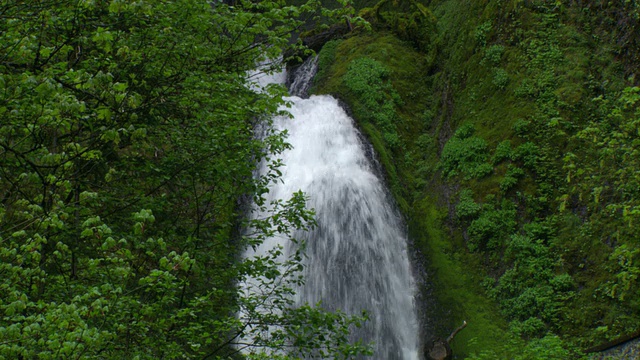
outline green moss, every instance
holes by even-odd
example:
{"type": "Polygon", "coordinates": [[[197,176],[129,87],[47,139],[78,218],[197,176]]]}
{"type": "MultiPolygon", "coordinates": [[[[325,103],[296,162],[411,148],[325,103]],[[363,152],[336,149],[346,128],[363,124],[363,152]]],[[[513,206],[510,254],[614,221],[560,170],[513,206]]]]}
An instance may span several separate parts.
{"type": "MultiPolygon", "coordinates": [[[[412,220],[410,228],[419,250],[429,259],[430,277],[434,281],[441,318],[436,326],[439,336],[446,336],[465,319],[470,325],[457,336],[453,345],[457,354],[470,354],[486,348],[496,348],[504,339],[506,324],[491,301],[482,295],[483,291],[479,284],[483,278],[478,275],[479,261],[459,252],[465,245],[460,242],[453,244],[447,234],[433,197],[425,197],[421,189],[417,192],[409,192],[421,183],[415,173],[415,160],[419,161],[432,175],[435,168],[437,146],[433,136],[418,137],[434,126],[435,120],[431,109],[437,100],[429,89],[434,83],[427,75],[431,65],[426,57],[415,52],[410,45],[389,34],[378,34],[377,36],[363,35],[332,43],[320,52],[321,69],[316,79],[315,93],[331,93],[344,100],[350,107],[361,128],[371,141],[386,172],[391,190],[404,213],[412,220]],[[365,110],[385,101],[394,104],[398,116],[393,118],[401,143],[394,147],[384,138],[385,129],[365,110]],[[354,69],[367,70],[366,74],[375,75],[363,88],[354,78],[354,69]],[[392,87],[378,93],[379,98],[362,89],[384,88],[384,80],[392,87]],[[394,102],[389,95],[394,92],[398,93],[399,100],[394,102]],[[476,263],[477,267],[469,267],[470,263],[476,263]]],[[[429,315],[438,318],[438,313],[429,315]]]]}
{"type": "MultiPolygon", "coordinates": [[[[316,75],[316,79],[323,79],[321,80],[326,83],[328,78],[333,76],[331,64],[335,62],[337,49],[342,40],[333,40],[326,43],[322,48],[318,55],[318,71],[316,75]]],[[[315,85],[319,82],[316,81],[310,91],[314,93],[316,89],[315,85]]]]}
{"type": "MultiPolygon", "coordinates": [[[[507,342],[506,323],[502,319],[495,304],[486,298],[480,285],[483,279],[476,259],[456,250],[464,246],[460,238],[454,241],[446,231],[443,222],[446,215],[436,207],[436,198],[426,197],[413,202],[411,220],[412,237],[421,252],[426,256],[438,303],[442,312],[439,319],[440,336],[447,336],[446,332],[458,326],[465,320],[469,326],[457,335],[452,345],[455,354],[462,356],[480,352],[486,349],[500,349],[507,342]]],[[[507,358],[506,354],[499,352],[499,358],[507,358]]]]}
{"type": "Polygon", "coordinates": [[[421,82],[428,66],[424,56],[415,51],[410,45],[387,33],[375,34],[363,34],[333,43],[327,49],[323,48],[319,54],[321,62],[325,61],[326,67],[321,67],[314,81],[316,85],[311,91],[318,94],[330,93],[346,102],[349,106],[363,131],[374,146],[386,171],[387,180],[395,197],[403,210],[407,210],[409,184],[405,181],[414,177],[407,168],[400,166],[407,160],[406,156],[419,132],[425,129],[420,119],[427,106],[426,87],[416,86],[416,81],[421,82]]]}
{"type": "MultiPolygon", "coordinates": [[[[462,11],[457,0],[429,1],[431,13],[437,18],[436,34],[429,34],[429,50],[421,53],[390,33],[358,34],[328,49],[326,67],[318,76],[318,92],[335,94],[351,106],[355,118],[378,152],[393,193],[407,216],[412,237],[428,264],[442,313],[436,314],[438,335],[442,336],[466,319],[470,325],[454,341],[454,350],[460,354],[475,354],[472,359],[505,358],[507,353],[524,348],[521,359],[535,358],[533,350],[550,344],[549,359],[566,354],[572,343],[586,346],[636,330],[639,316],[632,302],[612,293],[637,265],[625,268],[614,261],[614,254],[637,254],[632,232],[623,220],[622,208],[604,208],[605,195],[592,174],[622,174],[618,168],[597,167],[598,149],[588,144],[586,131],[604,130],[613,112],[623,124],[630,115],[610,104],[626,85],[624,73],[635,66],[618,61],[628,55],[614,52],[620,46],[612,32],[592,13],[575,7],[547,2],[500,1],[472,2],[462,11]],[[373,104],[366,101],[377,97],[345,85],[345,74],[370,60],[385,70],[377,76],[383,83],[371,87],[383,95],[373,104]],[[461,125],[470,123],[476,132],[460,137],[461,125]],[[575,159],[593,159],[591,171],[575,159]],[[541,233],[532,230],[542,224],[550,231],[541,233]],[[532,341],[517,340],[521,334],[532,341]],[[390,142],[389,133],[399,135],[390,142]],[[580,175],[585,184],[575,183],[580,175]],[[373,108],[378,115],[366,114],[373,108]]],[[[581,356],[575,349],[570,351],[572,359],[581,356]]]]}

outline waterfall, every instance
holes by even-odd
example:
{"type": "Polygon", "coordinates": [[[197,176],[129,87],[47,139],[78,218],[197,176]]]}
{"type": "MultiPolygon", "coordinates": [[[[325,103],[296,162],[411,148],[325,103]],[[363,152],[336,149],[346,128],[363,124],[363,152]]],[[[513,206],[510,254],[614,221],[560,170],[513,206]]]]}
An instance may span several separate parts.
{"type": "Polygon", "coordinates": [[[318,64],[318,56],[309,57],[309,58],[293,72],[287,77],[287,81],[290,94],[303,98],[308,97],[308,91],[310,87],[312,78],[315,76],[318,64]]]}
{"type": "MultiPolygon", "coordinates": [[[[321,301],[322,306],[330,310],[341,310],[348,314],[360,314],[364,310],[369,314],[369,320],[354,334],[355,338],[374,343],[374,359],[389,360],[413,360],[418,358],[419,329],[414,301],[415,286],[408,259],[407,238],[402,220],[389,194],[366,153],[366,147],[352,121],[332,96],[312,96],[308,99],[292,96],[287,99],[291,104],[290,112],[294,118],[283,117],[275,119],[274,126],[280,130],[288,130],[288,141],[293,147],[283,154],[282,182],[273,184],[268,195],[269,199],[287,199],[295,191],[302,190],[309,198],[307,205],[316,211],[318,227],[305,234],[307,244],[304,287],[299,288],[297,302],[315,304],[321,301]]],[[[305,92],[313,72],[303,66],[300,72],[306,78],[296,77],[292,83],[296,93],[305,92]]]]}

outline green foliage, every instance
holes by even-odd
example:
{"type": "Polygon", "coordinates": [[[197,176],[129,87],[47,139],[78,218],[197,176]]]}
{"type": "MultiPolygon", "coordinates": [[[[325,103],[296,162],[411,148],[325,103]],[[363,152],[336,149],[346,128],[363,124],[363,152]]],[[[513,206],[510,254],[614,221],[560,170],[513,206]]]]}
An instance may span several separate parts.
{"type": "Polygon", "coordinates": [[[515,230],[516,220],[516,212],[512,203],[508,202],[504,202],[499,209],[495,209],[490,205],[484,205],[483,210],[476,219],[471,222],[467,229],[468,237],[468,248],[472,251],[499,250],[511,232],[515,230]]]}
{"type": "MultiPolygon", "coordinates": [[[[448,125],[460,120],[464,125],[457,129],[468,137],[475,136],[497,145],[491,160],[496,175],[504,173],[502,179],[497,176],[454,178],[443,168],[443,181],[454,188],[462,186],[458,201],[448,201],[455,204],[457,222],[452,222],[467,240],[468,249],[478,255],[475,259],[483,264],[482,269],[492,275],[484,285],[510,322],[509,333],[529,339],[543,337],[550,331],[562,333],[567,302],[575,300],[576,279],[565,270],[556,242],[561,243],[553,231],[539,229],[555,227],[553,220],[553,200],[562,190],[558,168],[561,151],[572,128],[565,118],[570,107],[560,99],[562,93],[557,91],[566,62],[565,54],[556,35],[559,19],[550,9],[532,10],[525,4],[514,5],[491,3],[474,10],[484,14],[476,23],[473,16],[455,13],[450,2],[443,2],[437,15],[446,17],[451,23],[441,23],[448,40],[456,44],[443,51],[441,87],[450,91],[437,95],[443,97],[441,117],[451,116],[448,125]],[[477,131],[471,135],[465,126],[471,122],[477,131]],[[515,92],[495,92],[496,88],[505,90],[516,87],[515,92]],[[502,129],[512,129],[519,139],[502,129]],[[454,185],[461,179],[467,181],[454,185]]],[[[457,132],[443,148],[442,154],[447,155],[449,143],[457,136],[457,132]]],[[[489,358],[502,358],[493,353],[489,358]]],[[[521,343],[515,352],[526,346],[521,343]]]]}
{"type": "MultiPolygon", "coordinates": [[[[330,66],[335,60],[338,45],[341,43],[341,40],[331,40],[326,43],[322,48],[318,54],[318,69],[314,79],[323,79],[328,76],[328,72],[330,68],[330,66]]],[[[312,88],[312,93],[315,86],[315,82],[312,88]]]]}
{"type": "MultiPolygon", "coordinates": [[[[502,345],[506,351],[515,355],[511,359],[518,360],[528,360],[547,359],[560,360],[572,358],[577,360],[586,358],[584,354],[577,352],[573,349],[568,349],[566,344],[561,338],[556,335],[551,334],[547,334],[539,339],[535,339],[525,344],[516,340],[512,340],[508,343],[502,345]]],[[[495,350],[486,350],[465,359],[470,360],[486,360],[499,358],[495,350]]]]}
{"type": "Polygon", "coordinates": [[[513,265],[499,277],[497,283],[488,285],[489,294],[499,302],[504,313],[511,321],[511,332],[528,338],[544,336],[549,330],[555,330],[552,325],[556,323],[561,315],[565,302],[574,296],[575,282],[569,274],[563,273],[557,273],[556,268],[559,261],[558,255],[552,252],[549,243],[554,237],[553,231],[550,223],[529,223],[524,228],[524,233],[512,233],[507,240],[502,261],[513,265]]]}
{"type": "Polygon", "coordinates": [[[467,124],[460,127],[449,141],[445,145],[442,151],[440,163],[439,167],[441,168],[444,176],[448,178],[461,174],[465,180],[469,180],[473,178],[481,178],[489,174],[493,171],[493,167],[487,162],[488,158],[488,152],[486,140],[476,136],[472,136],[475,130],[471,124],[467,124]]]}
{"type": "Polygon", "coordinates": [[[233,6],[197,1],[60,1],[50,2],[0,1],[0,194],[0,292],[0,358],[78,359],[83,358],[230,358],[242,347],[257,355],[296,346],[299,352],[323,349],[337,358],[348,358],[366,349],[346,341],[349,327],[358,325],[362,318],[324,312],[319,306],[291,308],[293,290],[299,285],[302,251],[284,255],[278,248],[259,258],[239,260],[239,253],[277,234],[291,239],[293,232],[313,227],[313,213],[305,209],[304,195],[297,193],[289,200],[267,204],[262,196],[270,183],[279,179],[277,155],[288,147],[284,135],[269,128],[269,118],[278,112],[284,90],[273,86],[260,93],[253,90],[246,74],[260,62],[277,56],[290,47],[289,34],[302,24],[297,19],[319,11],[314,2],[295,7],[278,2],[242,2],[233,6]],[[238,199],[253,199],[265,217],[246,222],[238,199]],[[260,292],[238,294],[237,284],[248,278],[257,279],[260,292]],[[270,171],[259,179],[252,177],[256,163],[265,159],[270,171]],[[260,120],[267,130],[265,140],[255,139],[254,128],[260,120]],[[280,331],[267,332],[275,323],[282,326],[280,331]],[[241,237],[239,228],[253,229],[241,237]]]}
{"type": "Polygon", "coordinates": [[[366,116],[363,120],[372,122],[379,128],[387,145],[392,148],[400,146],[399,138],[396,125],[398,119],[396,111],[396,105],[400,105],[402,102],[398,94],[388,80],[389,74],[389,70],[379,62],[370,58],[364,57],[355,60],[349,65],[348,69],[343,78],[344,83],[348,90],[354,94],[360,101],[362,106],[367,109],[366,116]]]}
{"type": "Polygon", "coordinates": [[[492,29],[492,25],[491,21],[487,21],[476,27],[474,35],[476,41],[479,45],[483,47],[486,46],[487,42],[487,37],[491,31],[492,29]]]}
{"type": "Polygon", "coordinates": [[[613,45],[612,53],[620,54],[627,65],[638,70],[639,59],[638,52],[631,49],[637,49],[640,44],[638,39],[635,35],[640,28],[640,4],[634,1],[610,2],[601,4],[595,1],[587,1],[580,10],[584,14],[581,20],[585,26],[592,28],[602,42],[613,45]],[[610,39],[615,39],[615,41],[607,41],[610,39]]]}
{"type": "Polygon", "coordinates": [[[492,82],[498,89],[503,90],[505,89],[509,81],[509,78],[507,73],[504,69],[500,68],[495,68],[493,71],[493,78],[492,82]]]}
{"type": "Polygon", "coordinates": [[[379,62],[366,57],[358,59],[351,63],[345,76],[344,80],[345,84],[350,90],[363,97],[365,104],[374,107],[377,103],[385,101],[386,95],[384,91],[390,89],[387,79],[389,74],[388,69],[379,62]]]}
{"type": "Polygon", "coordinates": [[[567,211],[573,206],[569,201],[572,197],[578,197],[588,210],[585,220],[592,230],[586,236],[600,238],[615,237],[616,243],[606,249],[608,255],[604,268],[607,274],[605,282],[597,285],[597,291],[629,307],[637,307],[639,290],[637,285],[639,247],[636,240],[635,225],[638,221],[640,193],[638,191],[639,181],[638,132],[640,121],[640,89],[636,87],[628,87],[612,98],[597,97],[593,101],[597,108],[596,116],[580,131],[576,133],[575,138],[584,148],[579,155],[569,152],[564,158],[564,168],[566,172],[566,182],[570,185],[568,193],[563,196],[562,210],[567,211]]]}
{"type": "Polygon", "coordinates": [[[537,145],[532,142],[526,142],[515,149],[513,153],[514,160],[521,162],[523,166],[529,169],[536,169],[536,167],[540,158],[540,149],[537,145]]]}
{"type": "Polygon", "coordinates": [[[522,137],[525,136],[529,129],[530,125],[530,121],[525,120],[520,118],[520,119],[515,120],[517,121],[513,124],[513,129],[517,135],[522,137]]]}
{"type": "Polygon", "coordinates": [[[469,189],[465,189],[460,192],[459,196],[459,200],[456,206],[456,214],[457,218],[462,219],[473,218],[481,211],[482,207],[481,205],[476,203],[473,198],[473,192],[469,189]]]}
{"type": "Polygon", "coordinates": [[[586,196],[592,199],[592,206],[600,207],[603,193],[611,193],[606,202],[607,209],[613,214],[621,214],[631,227],[634,220],[640,213],[640,207],[636,205],[639,194],[640,176],[637,167],[640,163],[638,155],[640,151],[637,140],[640,127],[640,87],[631,87],[625,89],[615,103],[600,97],[593,100],[599,104],[599,112],[602,116],[591,122],[575,136],[585,142],[591,151],[582,159],[580,164],[576,163],[577,159],[572,153],[565,157],[565,167],[567,171],[567,181],[574,184],[573,189],[582,193],[592,192],[586,196]],[[616,172],[608,172],[602,170],[608,168],[616,168],[616,172]]]}
{"type": "Polygon", "coordinates": [[[611,254],[609,260],[613,263],[608,270],[615,276],[615,280],[609,282],[603,285],[604,291],[608,296],[624,301],[629,295],[635,299],[638,298],[639,291],[637,285],[637,280],[640,275],[640,266],[638,266],[640,255],[640,248],[630,249],[629,244],[623,244],[615,249],[611,254]]]}
{"type": "Polygon", "coordinates": [[[418,158],[417,167],[417,172],[421,179],[426,179],[432,176],[436,169],[437,157],[437,145],[434,138],[428,134],[422,134],[416,141],[416,150],[417,154],[413,154],[413,158],[418,158]]]}
{"type": "Polygon", "coordinates": [[[504,140],[497,145],[494,153],[492,161],[494,165],[506,160],[513,160],[513,152],[510,140],[504,140]]]}
{"type": "Polygon", "coordinates": [[[520,360],[538,359],[542,358],[549,359],[554,359],[558,360],[570,358],[579,359],[581,355],[573,353],[566,349],[562,339],[555,335],[549,334],[541,338],[531,341],[526,346],[522,355],[516,357],[515,359],[520,360]]]}
{"type": "Polygon", "coordinates": [[[409,41],[419,50],[428,53],[433,49],[432,40],[436,32],[435,24],[436,20],[430,10],[419,2],[414,0],[391,1],[387,0],[380,0],[373,8],[368,11],[372,17],[375,15],[375,23],[380,27],[384,27],[388,28],[392,31],[401,39],[409,41]]]}
{"type": "MultiPolygon", "coordinates": [[[[426,254],[434,260],[437,277],[458,285],[454,288],[440,283],[435,291],[451,314],[478,314],[478,307],[489,308],[474,291],[471,280],[458,274],[489,274],[486,289],[511,324],[503,329],[505,336],[525,339],[498,348],[483,358],[581,358],[572,345],[587,347],[637,330],[637,236],[633,230],[638,221],[637,200],[637,102],[637,51],[631,50],[638,37],[629,36],[637,29],[636,7],[633,2],[600,4],[595,2],[494,1],[471,3],[462,11],[456,1],[437,1],[428,3],[437,20],[436,35],[429,38],[435,49],[434,61],[423,64],[426,75],[409,88],[395,87],[404,100],[415,89],[426,90],[414,103],[427,103],[429,121],[422,121],[423,111],[403,120],[397,131],[409,151],[401,159],[384,165],[396,169],[405,188],[414,189],[408,195],[413,208],[431,208],[442,203],[442,209],[426,212],[409,212],[410,230],[420,238],[426,254]],[[436,166],[425,149],[440,150],[440,163],[436,166]]],[[[387,66],[398,63],[381,52],[367,49],[354,36],[340,54],[347,58],[356,53],[381,54],[374,59],[387,66]]],[[[474,351],[491,342],[481,330],[467,329],[480,340],[454,343],[455,352],[474,351]]]]}
{"type": "Polygon", "coordinates": [[[525,173],[521,168],[511,165],[509,165],[506,172],[504,177],[500,184],[501,191],[505,192],[514,187],[518,183],[519,178],[524,177],[525,173]]]}
{"type": "Polygon", "coordinates": [[[485,63],[489,65],[496,66],[500,64],[503,53],[504,55],[505,47],[502,45],[493,45],[485,49],[483,59],[481,60],[481,64],[485,64],[485,63]]]}

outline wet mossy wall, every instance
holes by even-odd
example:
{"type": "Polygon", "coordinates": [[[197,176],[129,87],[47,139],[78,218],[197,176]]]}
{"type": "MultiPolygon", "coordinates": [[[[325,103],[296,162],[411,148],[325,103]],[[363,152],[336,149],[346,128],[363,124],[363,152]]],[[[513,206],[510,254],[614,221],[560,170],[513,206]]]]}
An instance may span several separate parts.
{"type": "Polygon", "coordinates": [[[640,119],[635,40],[628,34],[637,31],[638,9],[635,4],[602,4],[597,2],[495,1],[425,1],[430,17],[415,18],[416,2],[398,1],[396,7],[371,5],[360,12],[372,23],[372,31],[357,30],[342,39],[329,42],[320,53],[320,68],[313,91],[333,94],[345,102],[377,151],[392,192],[407,219],[413,244],[426,268],[430,286],[424,291],[439,303],[429,309],[428,335],[445,336],[465,319],[470,325],[455,338],[452,349],[462,358],[580,358],[582,349],[637,331],[640,323],[640,287],[636,281],[640,273],[640,242],[633,230],[640,212],[640,194],[637,188],[640,151],[640,119]]]}
{"type": "Polygon", "coordinates": [[[506,323],[499,315],[497,307],[484,297],[478,284],[482,278],[464,264],[466,260],[456,253],[455,247],[465,245],[452,243],[446,225],[446,208],[439,205],[443,200],[438,189],[445,191],[443,184],[436,184],[437,188],[428,189],[436,183],[425,179],[437,167],[438,151],[436,142],[431,135],[434,121],[430,108],[433,97],[427,84],[429,67],[426,57],[391,33],[378,32],[374,34],[367,33],[328,43],[320,54],[320,69],[316,81],[315,93],[330,93],[344,101],[349,107],[360,127],[375,147],[379,160],[385,169],[389,186],[399,205],[409,222],[412,240],[426,265],[430,286],[424,289],[426,298],[436,296],[438,304],[428,306],[426,317],[430,319],[425,330],[425,340],[432,336],[445,337],[464,320],[469,320],[469,326],[458,335],[453,345],[458,354],[472,353],[486,347],[494,348],[503,341],[506,323]],[[394,127],[385,126],[384,107],[385,103],[393,105],[393,114],[389,116],[394,127]],[[359,91],[358,80],[367,91],[359,91]],[[345,84],[346,80],[357,84],[345,84]]]}

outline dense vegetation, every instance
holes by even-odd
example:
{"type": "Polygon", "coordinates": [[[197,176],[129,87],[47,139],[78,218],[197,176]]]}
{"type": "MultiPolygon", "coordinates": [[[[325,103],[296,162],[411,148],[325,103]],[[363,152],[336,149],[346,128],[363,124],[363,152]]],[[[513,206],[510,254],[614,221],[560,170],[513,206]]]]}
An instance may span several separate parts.
{"type": "Polygon", "coordinates": [[[640,331],[640,284],[640,245],[635,228],[640,214],[638,193],[640,97],[638,82],[638,39],[640,8],[633,2],[572,1],[568,2],[491,0],[482,2],[437,1],[384,1],[360,1],[360,14],[372,23],[374,32],[357,31],[327,44],[320,54],[320,71],[316,79],[315,91],[333,93],[343,99],[375,146],[386,169],[391,189],[408,219],[415,245],[425,258],[434,288],[425,290],[440,300],[437,309],[426,309],[433,321],[426,330],[442,337],[464,319],[470,323],[454,342],[454,352],[476,359],[514,358],[523,359],[580,358],[584,349],[640,331]]]}
{"type": "MultiPolygon", "coordinates": [[[[262,196],[269,182],[278,180],[277,154],[287,148],[285,134],[270,132],[261,141],[253,136],[257,124],[267,125],[282,103],[278,86],[257,92],[249,83],[255,64],[298,46],[290,38],[308,17],[344,19],[344,13],[323,14],[316,0],[293,7],[278,1],[181,1],[1,0],[0,13],[0,358],[141,358],[230,358],[243,348],[255,357],[274,358],[269,349],[294,349],[288,354],[347,357],[367,349],[347,341],[349,328],[361,321],[312,306],[290,309],[290,296],[299,282],[301,252],[280,263],[280,248],[259,259],[243,259],[239,254],[277,232],[290,236],[294,230],[313,226],[313,214],[304,207],[304,196],[296,193],[290,201],[266,205],[262,196]],[[272,172],[256,180],[252,172],[260,160],[268,163],[272,172]],[[238,293],[237,285],[252,278],[260,291],[238,293]],[[246,213],[255,210],[267,216],[247,221],[246,213]]],[[[371,23],[371,31],[360,28],[323,46],[315,91],[342,97],[377,150],[392,191],[408,221],[414,245],[424,258],[436,306],[428,309],[427,333],[443,336],[465,319],[470,325],[455,338],[454,352],[472,359],[577,359],[590,347],[640,330],[640,245],[635,227],[640,219],[640,103],[638,38],[640,10],[635,2],[489,0],[484,2],[355,0],[360,15],[371,23]]]]}
{"type": "MultiPolygon", "coordinates": [[[[297,45],[288,38],[301,24],[301,19],[323,13],[315,1],[291,7],[282,2],[223,2],[146,0],[138,1],[1,0],[0,11],[0,359],[122,359],[231,358],[241,350],[255,358],[275,357],[268,352],[285,349],[291,357],[301,352],[347,359],[366,348],[347,342],[349,329],[361,320],[327,312],[314,305],[291,309],[291,294],[300,282],[302,250],[281,261],[281,248],[257,258],[243,259],[239,254],[277,233],[290,238],[293,231],[314,226],[303,195],[294,193],[290,201],[266,204],[262,196],[268,184],[279,177],[277,154],[287,148],[285,134],[269,130],[269,120],[282,104],[283,89],[274,86],[259,92],[252,87],[249,73],[257,64],[297,45]],[[254,166],[262,160],[268,165],[269,173],[260,178],[253,178],[254,166]],[[256,289],[238,294],[237,285],[251,278],[256,289]],[[266,134],[262,140],[254,136],[257,123],[266,134]],[[248,211],[256,211],[264,216],[246,221],[248,211]]],[[[268,63],[262,71],[272,71],[268,63]]]]}

